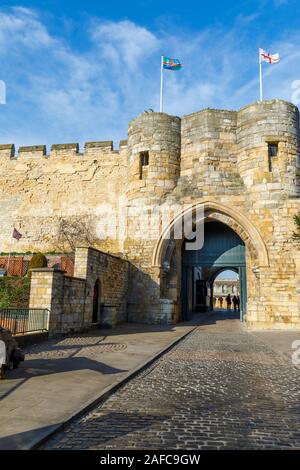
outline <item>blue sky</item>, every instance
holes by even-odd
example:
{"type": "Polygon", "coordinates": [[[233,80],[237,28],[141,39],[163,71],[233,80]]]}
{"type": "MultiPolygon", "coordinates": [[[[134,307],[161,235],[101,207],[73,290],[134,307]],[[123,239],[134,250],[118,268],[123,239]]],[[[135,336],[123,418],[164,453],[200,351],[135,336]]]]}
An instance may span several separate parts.
{"type": "Polygon", "coordinates": [[[231,270],[224,270],[226,271],[222,271],[216,278],[216,280],[228,279],[233,280],[238,280],[239,278],[238,274],[235,272],[231,270]]]}
{"type": "Polygon", "coordinates": [[[114,140],[117,147],[119,139],[126,138],[128,121],[147,108],[159,109],[159,67],[161,54],[181,59],[184,68],[178,72],[165,72],[165,111],[171,114],[183,115],[206,107],[236,109],[258,99],[258,46],[272,53],[279,52],[282,59],[279,64],[271,66],[264,64],[264,98],[281,98],[300,103],[300,25],[300,6],[298,0],[206,1],[148,0],[119,2],[112,0],[108,2],[91,0],[79,1],[24,1],[0,3],[0,80],[5,81],[7,90],[6,104],[0,106],[0,142],[21,145],[47,144],[69,142],[83,143],[90,140],[114,140]]]}

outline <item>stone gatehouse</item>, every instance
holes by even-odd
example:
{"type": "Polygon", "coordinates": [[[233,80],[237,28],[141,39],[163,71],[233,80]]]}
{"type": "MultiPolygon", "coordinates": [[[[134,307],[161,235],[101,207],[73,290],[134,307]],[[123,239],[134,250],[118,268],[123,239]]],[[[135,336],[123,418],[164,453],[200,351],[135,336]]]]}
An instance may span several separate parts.
{"type": "MultiPolygon", "coordinates": [[[[280,100],[253,103],[237,111],[206,109],[180,118],[162,113],[145,112],[129,123],[128,140],[121,141],[118,150],[114,150],[111,141],[86,143],[82,152],[77,144],[53,145],[48,155],[45,146],[20,147],[17,156],[13,145],[0,145],[0,251],[5,254],[11,250],[11,232],[14,225],[23,235],[17,246],[18,252],[55,250],[59,223],[78,216],[89,221],[90,229],[96,236],[93,247],[128,261],[128,284],[122,295],[125,300],[120,317],[133,321],[170,323],[186,319],[194,309],[196,280],[204,298],[208,295],[211,284],[221,269],[232,268],[239,274],[242,306],[242,319],[252,328],[300,328],[299,299],[300,254],[298,245],[291,239],[294,228],[293,217],[300,209],[299,146],[299,111],[293,104],[280,100]],[[201,225],[204,229],[204,247],[191,251],[187,250],[188,236],[175,237],[176,226],[183,224],[187,217],[192,221],[191,232],[201,225]],[[195,280],[195,268],[199,276],[195,280]]],[[[85,313],[86,322],[92,321],[92,306],[85,313]]],[[[60,282],[69,292],[69,279],[60,282]]]]}

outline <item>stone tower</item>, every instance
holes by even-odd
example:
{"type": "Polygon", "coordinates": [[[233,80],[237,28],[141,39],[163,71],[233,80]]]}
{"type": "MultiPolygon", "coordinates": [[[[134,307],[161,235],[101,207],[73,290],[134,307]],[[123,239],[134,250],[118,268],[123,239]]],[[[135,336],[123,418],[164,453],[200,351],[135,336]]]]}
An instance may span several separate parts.
{"type": "Polygon", "coordinates": [[[175,188],[180,172],[181,119],[177,117],[168,115],[164,113],[150,112],[146,112],[130,122],[128,130],[128,188],[127,195],[130,200],[135,199],[160,199],[175,188]]]}
{"type": "Polygon", "coordinates": [[[141,299],[146,299],[147,315],[151,317],[153,313],[153,306],[156,305],[156,311],[160,311],[159,301],[160,297],[159,270],[151,268],[151,253],[153,249],[153,244],[159,233],[161,220],[159,213],[159,209],[166,199],[167,195],[171,193],[176,187],[180,172],[181,136],[181,119],[164,113],[152,112],[145,112],[129,123],[128,134],[127,161],[127,190],[126,194],[128,207],[127,224],[127,236],[124,246],[124,251],[133,264],[131,275],[132,283],[132,289],[128,301],[128,310],[129,318],[142,318],[145,311],[141,311],[141,299]],[[146,288],[149,283],[149,275],[143,273],[143,265],[146,261],[151,272],[151,288],[146,288]]]}
{"type": "Polygon", "coordinates": [[[288,102],[280,100],[273,100],[254,103],[241,109],[238,113],[237,123],[238,167],[239,172],[244,181],[245,185],[249,188],[256,185],[269,183],[269,190],[280,190],[290,197],[300,196],[299,177],[299,112],[297,107],[288,102]]]}

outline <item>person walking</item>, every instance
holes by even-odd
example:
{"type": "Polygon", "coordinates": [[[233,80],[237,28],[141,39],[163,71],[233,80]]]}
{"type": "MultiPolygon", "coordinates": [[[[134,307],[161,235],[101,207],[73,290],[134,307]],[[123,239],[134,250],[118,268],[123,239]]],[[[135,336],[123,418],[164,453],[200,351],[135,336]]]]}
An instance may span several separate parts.
{"type": "Polygon", "coordinates": [[[236,295],[234,295],[232,299],[232,301],[234,308],[235,313],[237,310],[238,301],[236,295]]]}
{"type": "Polygon", "coordinates": [[[232,300],[230,294],[228,294],[226,298],[227,308],[228,311],[231,310],[231,306],[232,300]]]}
{"type": "Polygon", "coordinates": [[[239,312],[240,310],[240,298],[238,294],[237,299],[237,308],[239,312]]]}

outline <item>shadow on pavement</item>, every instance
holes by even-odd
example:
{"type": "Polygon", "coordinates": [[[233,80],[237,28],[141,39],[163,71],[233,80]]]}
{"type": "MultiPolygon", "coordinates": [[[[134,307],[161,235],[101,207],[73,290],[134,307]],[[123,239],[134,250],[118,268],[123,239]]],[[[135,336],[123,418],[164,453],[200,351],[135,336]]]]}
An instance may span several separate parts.
{"type": "MultiPolygon", "coordinates": [[[[76,436],[78,433],[78,422],[72,433],[72,423],[68,429],[68,435],[71,439],[72,445],[68,448],[68,440],[67,438],[61,446],[61,434],[57,434],[58,440],[60,444],[56,449],[65,450],[71,448],[77,450],[100,449],[104,447],[106,442],[113,443],[113,448],[118,449],[118,446],[122,446],[122,439],[126,437],[126,442],[131,439],[127,435],[136,433],[156,425],[171,417],[163,414],[158,415],[154,415],[150,413],[128,412],[113,411],[111,412],[99,415],[80,422],[80,434],[76,443],[76,436]],[[88,440],[81,437],[85,435],[88,435],[88,440]]],[[[55,450],[55,437],[51,442],[51,449],[55,450]]],[[[47,450],[47,442],[41,446],[41,450],[47,450]]],[[[157,443],[153,443],[153,449],[157,448],[157,443]]],[[[147,448],[151,448],[151,444],[147,442],[147,448]]],[[[138,445],[143,446],[142,441],[138,445]]]]}
{"type": "Polygon", "coordinates": [[[116,374],[122,372],[127,372],[127,370],[109,366],[102,362],[84,357],[68,357],[70,358],[54,359],[28,359],[19,369],[8,372],[7,377],[1,384],[1,389],[0,400],[6,397],[13,392],[27,381],[35,377],[74,371],[85,370],[89,370],[101,373],[102,374],[116,374]],[[18,384],[12,384],[12,381],[18,380],[18,384]]]}
{"type": "Polygon", "coordinates": [[[28,442],[32,442],[32,447],[35,443],[35,441],[39,441],[47,436],[56,429],[57,425],[51,425],[41,428],[37,428],[30,431],[14,434],[0,438],[0,451],[5,450],[28,449],[28,442]]]}

